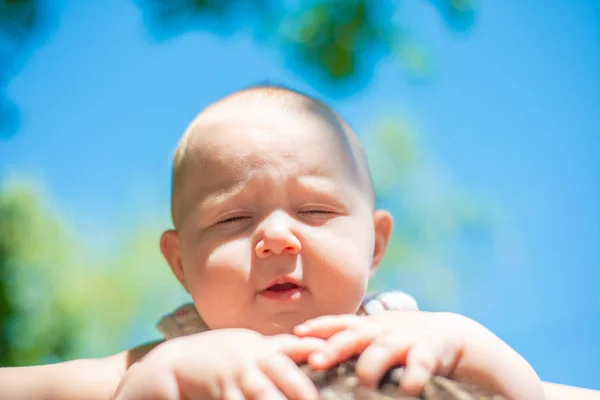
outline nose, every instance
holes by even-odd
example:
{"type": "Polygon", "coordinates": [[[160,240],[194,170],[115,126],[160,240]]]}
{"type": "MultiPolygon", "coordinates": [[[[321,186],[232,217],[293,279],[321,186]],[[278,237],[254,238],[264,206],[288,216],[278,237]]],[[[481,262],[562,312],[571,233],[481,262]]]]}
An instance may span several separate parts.
{"type": "Polygon", "coordinates": [[[258,257],[264,259],[274,255],[286,254],[293,255],[299,254],[301,247],[300,241],[291,228],[290,219],[284,212],[274,212],[263,221],[259,227],[258,233],[261,237],[255,247],[255,251],[258,257]]]}

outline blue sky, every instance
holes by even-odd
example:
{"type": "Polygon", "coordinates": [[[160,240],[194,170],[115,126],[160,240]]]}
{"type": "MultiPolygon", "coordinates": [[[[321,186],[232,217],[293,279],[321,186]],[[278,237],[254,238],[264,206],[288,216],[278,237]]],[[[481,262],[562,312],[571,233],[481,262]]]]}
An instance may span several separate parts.
{"type": "Polygon", "coordinates": [[[433,58],[434,71],[428,82],[415,84],[392,59],[380,63],[370,84],[359,94],[346,99],[327,97],[287,67],[282,54],[241,34],[226,39],[207,32],[192,32],[162,43],[152,40],[144,27],[140,11],[131,2],[111,0],[102,2],[61,2],[57,4],[59,23],[53,35],[34,50],[8,86],[8,94],[22,112],[21,130],[14,138],[0,143],[0,158],[6,170],[41,178],[51,200],[90,239],[110,243],[112,232],[134,216],[149,215],[168,221],[169,161],[182,130],[202,107],[228,93],[265,79],[284,83],[327,99],[360,132],[379,116],[391,113],[410,116],[429,152],[455,186],[474,199],[492,203],[502,210],[523,253],[517,266],[507,266],[489,273],[487,284],[468,287],[460,311],[481,320],[528,358],[544,379],[600,389],[596,366],[600,353],[600,223],[600,1],[576,1],[483,2],[474,27],[467,35],[453,34],[428,5],[408,0],[413,31],[433,58]]]}

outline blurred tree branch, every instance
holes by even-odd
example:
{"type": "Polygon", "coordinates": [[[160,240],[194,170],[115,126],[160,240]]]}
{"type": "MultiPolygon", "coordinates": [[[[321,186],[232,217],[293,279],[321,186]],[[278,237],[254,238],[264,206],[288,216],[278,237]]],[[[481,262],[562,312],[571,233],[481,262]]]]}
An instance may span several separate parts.
{"type": "MultiPolygon", "coordinates": [[[[305,78],[324,89],[333,84],[340,93],[340,84],[353,92],[360,90],[370,79],[380,59],[390,55],[399,57],[407,67],[408,73],[414,76],[422,76],[426,67],[421,54],[417,55],[418,47],[414,45],[408,29],[395,15],[401,2],[386,0],[325,0],[319,1],[303,0],[279,2],[264,0],[233,0],[229,1],[209,0],[136,0],[144,13],[146,24],[156,38],[165,39],[191,29],[210,30],[226,35],[248,28],[252,30],[257,39],[265,40],[284,53],[293,69],[308,68],[305,78]]],[[[475,12],[474,0],[429,0],[452,29],[464,31],[471,26],[475,12]]]]}
{"type": "MultiPolygon", "coordinates": [[[[230,35],[238,31],[251,29],[257,40],[262,40],[284,53],[290,69],[297,71],[313,85],[323,90],[331,89],[332,94],[353,94],[369,82],[379,60],[390,55],[400,58],[410,76],[421,77],[428,71],[426,57],[411,37],[408,28],[393,15],[403,1],[379,0],[288,0],[284,1],[260,0],[134,0],[142,10],[148,30],[158,39],[167,39],[193,29],[207,30],[223,35],[230,35]]],[[[6,87],[12,75],[27,56],[33,39],[47,36],[47,23],[53,20],[50,8],[43,0],[0,0],[0,137],[13,135],[18,127],[18,111],[6,97],[6,87]]],[[[436,8],[450,28],[464,31],[470,27],[475,11],[474,0],[426,0],[436,8]]]]}

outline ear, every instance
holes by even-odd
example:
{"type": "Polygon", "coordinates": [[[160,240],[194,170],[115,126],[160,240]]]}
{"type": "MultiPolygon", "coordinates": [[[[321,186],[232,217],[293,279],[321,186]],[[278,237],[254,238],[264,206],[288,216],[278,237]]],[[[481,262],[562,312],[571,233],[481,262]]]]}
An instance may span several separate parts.
{"type": "Polygon", "coordinates": [[[180,250],[180,245],[177,230],[167,230],[162,234],[160,242],[160,249],[165,259],[168,263],[177,279],[187,291],[181,259],[180,250]]]}
{"type": "Polygon", "coordinates": [[[374,213],[374,243],[372,263],[370,272],[370,276],[373,277],[376,271],[383,259],[393,231],[393,217],[388,211],[382,210],[376,210],[374,213]]]}

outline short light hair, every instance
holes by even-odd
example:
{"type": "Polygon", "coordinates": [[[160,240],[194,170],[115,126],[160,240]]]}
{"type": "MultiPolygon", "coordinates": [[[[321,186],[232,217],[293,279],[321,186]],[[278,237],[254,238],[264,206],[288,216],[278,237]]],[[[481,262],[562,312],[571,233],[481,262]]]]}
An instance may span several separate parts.
{"type": "Polygon", "coordinates": [[[354,164],[355,171],[360,182],[364,185],[370,200],[374,208],[375,194],[372,177],[363,147],[355,133],[346,121],[342,118],[330,107],[323,102],[302,92],[280,85],[269,83],[263,83],[251,86],[231,94],[209,105],[193,119],[185,131],[178,143],[173,160],[171,191],[171,212],[173,223],[177,227],[180,218],[177,209],[177,198],[182,187],[182,183],[188,161],[188,150],[190,139],[193,135],[198,121],[212,109],[225,102],[240,95],[251,96],[260,96],[264,98],[284,98],[289,95],[294,99],[308,102],[325,112],[337,122],[342,129],[344,146],[354,164]]]}

